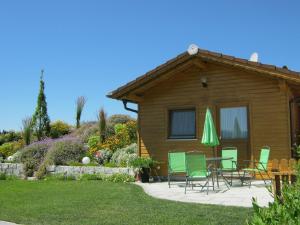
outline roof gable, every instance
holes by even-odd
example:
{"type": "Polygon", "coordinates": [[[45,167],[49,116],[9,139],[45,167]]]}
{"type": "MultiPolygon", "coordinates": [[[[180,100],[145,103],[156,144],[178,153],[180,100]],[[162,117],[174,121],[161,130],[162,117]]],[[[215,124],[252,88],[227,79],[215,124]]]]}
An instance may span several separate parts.
{"type": "Polygon", "coordinates": [[[160,80],[166,79],[175,71],[179,71],[188,67],[192,65],[195,65],[203,69],[207,66],[205,64],[210,62],[233,67],[239,69],[266,75],[279,79],[283,79],[295,83],[300,83],[300,73],[291,70],[257,62],[252,62],[245,59],[238,58],[231,56],[205,50],[199,49],[197,53],[193,55],[188,54],[187,52],[183,53],[161,65],[143,75],[106,95],[111,98],[118,99],[123,99],[130,100],[135,102],[139,102],[139,96],[133,95],[134,91],[147,85],[153,85],[160,80]]]}

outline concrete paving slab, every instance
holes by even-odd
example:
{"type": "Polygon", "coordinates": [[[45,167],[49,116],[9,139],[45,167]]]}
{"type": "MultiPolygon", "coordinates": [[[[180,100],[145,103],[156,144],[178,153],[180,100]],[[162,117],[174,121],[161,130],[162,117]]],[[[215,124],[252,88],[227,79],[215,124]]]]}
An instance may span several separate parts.
{"type": "Polygon", "coordinates": [[[187,192],[188,193],[184,194],[184,182],[173,182],[170,189],[167,182],[149,183],[135,183],[142,187],[147,194],[151,196],[156,198],[170,200],[175,201],[197,203],[229,206],[252,207],[252,197],[256,198],[259,205],[264,207],[268,206],[269,202],[273,202],[274,200],[272,196],[267,189],[263,182],[264,181],[254,181],[251,187],[238,185],[239,184],[235,184],[228,190],[225,185],[221,183],[219,188],[214,191],[211,188],[207,196],[206,190],[201,191],[201,187],[194,187],[194,191],[189,187],[187,188],[187,192]]]}

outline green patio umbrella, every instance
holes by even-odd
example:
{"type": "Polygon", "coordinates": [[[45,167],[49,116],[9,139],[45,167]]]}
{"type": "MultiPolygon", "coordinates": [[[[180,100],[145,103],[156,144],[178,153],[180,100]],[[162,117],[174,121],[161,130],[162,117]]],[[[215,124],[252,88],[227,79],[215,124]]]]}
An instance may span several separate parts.
{"type": "Polygon", "coordinates": [[[214,152],[214,157],[216,156],[215,151],[215,147],[219,145],[220,144],[217,133],[215,127],[213,119],[211,112],[209,108],[207,108],[205,119],[203,134],[201,143],[205,145],[205,146],[212,147],[214,152]]]}

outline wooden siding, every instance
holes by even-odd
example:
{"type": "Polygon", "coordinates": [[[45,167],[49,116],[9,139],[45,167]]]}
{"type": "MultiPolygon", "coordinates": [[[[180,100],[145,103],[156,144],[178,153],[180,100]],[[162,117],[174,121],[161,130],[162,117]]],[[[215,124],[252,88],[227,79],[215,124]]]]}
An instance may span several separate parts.
{"type": "Polygon", "coordinates": [[[290,134],[289,119],[288,94],[280,89],[278,80],[267,77],[260,74],[254,74],[242,71],[210,64],[207,70],[201,71],[197,67],[192,67],[183,72],[176,73],[169,79],[159,84],[143,93],[143,100],[139,105],[139,139],[140,155],[145,156],[150,155],[156,159],[163,162],[161,172],[162,175],[166,175],[167,169],[167,153],[171,150],[199,150],[205,152],[208,156],[212,156],[212,150],[200,144],[206,108],[209,106],[212,109],[215,116],[218,105],[237,103],[247,104],[249,106],[250,140],[249,147],[252,158],[259,158],[259,151],[261,147],[267,145],[271,147],[271,158],[290,158],[290,134]],[[168,120],[168,110],[176,108],[191,107],[196,107],[197,121],[197,138],[194,140],[167,140],[168,120]],[[206,76],[208,87],[203,89],[201,82],[201,76],[206,76]]]}

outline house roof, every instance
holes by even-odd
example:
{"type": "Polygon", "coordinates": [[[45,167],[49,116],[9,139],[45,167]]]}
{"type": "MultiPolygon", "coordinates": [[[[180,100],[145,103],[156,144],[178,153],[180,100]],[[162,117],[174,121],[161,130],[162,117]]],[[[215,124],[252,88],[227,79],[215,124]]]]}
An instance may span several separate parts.
{"type": "Polygon", "coordinates": [[[107,96],[108,97],[121,100],[123,99],[135,101],[129,98],[128,95],[137,89],[149,83],[153,82],[164,75],[181,65],[189,63],[194,60],[200,60],[203,62],[212,62],[235,67],[238,68],[271,76],[275,78],[283,79],[293,83],[300,83],[300,72],[293,71],[283,67],[279,67],[272,65],[267,64],[263,64],[259,62],[253,62],[248,60],[227,55],[202,49],[198,49],[197,53],[191,56],[187,51],[170,60],[152,70],[130,82],[124,85],[109,93],[107,96]]]}

